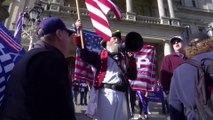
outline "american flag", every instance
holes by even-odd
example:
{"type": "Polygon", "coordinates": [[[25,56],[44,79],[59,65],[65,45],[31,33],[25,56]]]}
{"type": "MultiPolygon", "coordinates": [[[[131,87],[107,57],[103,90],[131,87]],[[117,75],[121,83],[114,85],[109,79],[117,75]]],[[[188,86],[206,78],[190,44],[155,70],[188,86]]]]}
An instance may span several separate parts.
{"type": "Polygon", "coordinates": [[[91,19],[93,25],[95,29],[97,34],[106,40],[110,40],[111,36],[112,36],[112,32],[111,32],[109,23],[106,14],[111,10],[113,11],[116,16],[116,18],[120,20],[121,18],[121,14],[117,6],[110,0],[85,0],[86,6],[89,12],[91,19]]]}
{"type": "Polygon", "coordinates": [[[24,50],[21,44],[19,44],[16,42],[14,37],[6,27],[0,22],[0,106],[4,96],[5,85],[7,81],[9,78],[11,72],[14,66],[24,53],[24,50]]]}
{"type": "Polygon", "coordinates": [[[132,87],[133,90],[152,91],[156,90],[155,89],[157,76],[156,75],[157,70],[156,67],[156,51],[154,46],[148,45],[144,45],[144,46],[139,52],[135,52],[134,54],[137,61],[137,79],[135,80],[131,80],[130,83],[132,87]]]}
{"type": "Polygon", "coordinates": [[[21,44],[21,39],[22,29],[24,17],[23,18],[23,13],[20,13],[16,23],[16,28],[14,33],[15,41],[19,44],[21,44]]]}
{"type": "MultiPolygon", "coordinates": [[[[94,77],[94,73],[92,69],[92,66],[81,59],[79,55],[79,51],[77,48],[76,57],[75,64],[75,68],[74,75],[75,79],[81,80],[85,80],[91,83],[93,83],[94,77]]],[[[99,44],[102,39],[102,38],[97,35],[96,33],[84,30],[83,33],[83,34],[85,41],[85,45],[90,51],[94,51],[99,52],[104,49],[103,48],[100,44],[99,44]]]]}
{"type": "Polygon", "coordinates": [[[118,21],[119,20],[120,20],[122,16],[120,11],[118,7],[110,0],[100,0],[96,1],[98,5],[104,13],[106,16],[110,10],[111,11],[115,14],[115,15],[118,21]]]}

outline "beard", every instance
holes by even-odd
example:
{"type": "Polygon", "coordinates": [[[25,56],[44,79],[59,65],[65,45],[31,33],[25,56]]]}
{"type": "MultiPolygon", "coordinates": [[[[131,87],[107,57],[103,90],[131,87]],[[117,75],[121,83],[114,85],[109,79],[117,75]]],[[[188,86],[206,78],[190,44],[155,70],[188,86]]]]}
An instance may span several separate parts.
{"type": "Polygon", "coordinates": [[[118,53],[119,45],[120,44],[114,44],[110,46],[107,46],[106,48],[109,52],[113,54],[117,54],[118,53]]]}

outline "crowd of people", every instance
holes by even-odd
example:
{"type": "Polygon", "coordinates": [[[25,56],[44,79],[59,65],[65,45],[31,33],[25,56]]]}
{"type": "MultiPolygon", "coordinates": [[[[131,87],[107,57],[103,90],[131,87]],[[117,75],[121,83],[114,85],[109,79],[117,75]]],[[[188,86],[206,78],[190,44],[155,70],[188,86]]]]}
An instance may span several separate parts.
{"type": "Polygon", "coordinates": [[[80,102],[79,104],[82,105],[86,105],[88,104],[88,100],[86,99],[88,99],[88,95],[87,95],[89,91],[89,84],[84,80],[73,80],[72,85],[72,89],[74,100],[74,102],[77,106],[78,104],[78,94],[80,94],[80,102]]]}
{"type": "MultiPolygon", "coordinates": [[[[134,109],[136,92],[131,90],[128,80],[135,80],[137,76],[137,67],[133,52],[129,51],[120,51],[120,46],[122,42],[121,32],[119,31],[113,33],[110,40],[103,40],[101,43],[104,49],[102,51],[98,52],[91,51],[86,48],[82,48],[80,32],[83,28],[82,20],[77,20],[75,24],[75,31],[68,29],[62,20],[56,17],[49,17],[41,22],[38,27],[38,32],[39,40],[34,44],[32,49],[24,55],[24,56],[15,66],[6,86],[5,95],[0,110],[0,120],[75,120],[75,105],[87,105],[89,102],[87,93],[90,89],[90,85],[84,80],[72,79],[72,87],[70,84],[68,64],[65,58],[69,56],[70,40],[70,36],[74,33],[73,41],[80,51],[80,57],[85,61],[93,66],[96,71],[94,87],[98,96],[97,101],[96,116],[98,120],[128,120],[132,117],[131,110],[134,114],[134,109]],[[128,100],[129,91],[131,94],[131,101],[128,100]],[[80,103],[78,103],[78,96],[80,93],[80,103]],[[133,107],[129,106],[130,101],[133,107]]],[[[206,33],[197,33],[191,35],[189,44],[187,45],[185,40],[180,36],[175,36],[171,38],[170,43],[174,51],[173,53],[164,57],[160,72],[160,82],[164,92],[167,97],[166,102],[166,108],[163,106],[163,113],[169,113],[172,120],[193,120],[197,117],[195,111],[191,110],[196,105],[195,98],[196,94],[195,87],[196,76],[197,72],[196,68],[184,62],[188,59],[193,59],[199,61],[204,58],[213,58],[213,48],[212,39],[206,33]]],[[[136,32],[130,32],[125,36],[133,39],[137,39],[141,41],[141,46],[143,46],[143,37],[136,32]]],[[[147,107],[142,105],[140,101],[141,115],[142,113],[142,108],[147,107]]],[[[148,111],[143,111],[146,116],[148,111]]],[[[143,98],[147,96],[142,93],[143,98]]]]}
{"type": "MultiPolygon", "coordinates": [[[[160,72],[160,84],[163,89],[164,94],[164,98],[167,98],[161,103],[166,103],[162,107],[162,111],[165,115],[169,113],[171,120],[180,120],[185,119],[189,120],[194,119],[198,119],[195,112],[188,110],[185,113],[185,109],[192,109],[195,104],[195,97],[196,92],[194,88],[195,84],[196,77],[196,73],[191,74],[187,73],[184,69],[188,69],[187,67],[181,68],[185,65],[187,66],[185,62],[188,58],[190,59],[195,56],[200,54],[208,52],[208,58],[211,58],[212,52],[211,54],[212,46],[212,39],[205,33],[199,32],[191,35],[190,41],[187,45],[185,40],[180,36],[175,36],[171,38],[170,43],[173,49],[173,53],[165,56],[163,59],[160,72]],[[189,78],[193,80],[190,88],[187,83],[189,78]],[[189,98],[183,96],[191,96],[189,98]],[[182,68],[183,70],[178,70],[182,68]],[[198,45],[201,44],[203,45],[198,45]]],[[[130,90],[130,98],[131,106],[131,111],[134,115],[135,111],[134,107],[136,106],[135,102],[137,97],[139,101],[139,114],[144,114],[144,119],[148,119],[147,114],[148,116],[148,101],[146,97],[145,92],[143,92],[136,94],[137,92],[133,90],[130,90]],[[140,98],[142,95],[142,101],[140,98]]],[[[112,53],[119,50],[110,47],[107,49],[112,53]]],[[[207,57],[207,55],[201,56],[203,57],[194,58],[200,60],[203,58],[207,57]]],[[[122,39],[117,33],[112,37],[118,37],[118,39],[122,39]]],[[[98,119],[102,120],[107,117],[102,114],[104,113],[98,113],[105,117],[103,117],[98,119]]],[[[105,44],[105,48],[107,48],[108,41],[105,44]]],[[[77,46],[81,44],[75,41],[77,46]]],[[[111,119],[117,119],[116,115],[111,119]]],[[[114,110],[111,107],[110,110],[114,110]]],[[[84,54],[81,56],[85,56],[84,54]]],[[[103,104],[107,102],[101,103],[103,104]]],[[[196,72],[196,70],[193,71],[196,72]]]]}

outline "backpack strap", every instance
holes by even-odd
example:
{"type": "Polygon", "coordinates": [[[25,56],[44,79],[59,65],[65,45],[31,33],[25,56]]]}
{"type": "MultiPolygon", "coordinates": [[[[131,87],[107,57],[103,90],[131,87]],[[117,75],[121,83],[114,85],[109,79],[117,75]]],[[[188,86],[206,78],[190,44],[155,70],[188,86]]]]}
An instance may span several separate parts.
{"type": "Polygon", "coordinates": [[[206,61],[211,61],[213,64],[213,59],[211,58],[204,58],[200,61],[203,63],[206,61]]]}
{"type": "MultiPolygon", "coordinates": [[[[198,77],[199,77],[200,73],[200,71],[198,70],[200,70],[204,71],[204,67],[203,64],[204,66],[204,61],[201,60],[201,62],[193,59],[189,59],[185,60],[185,63],[189,64],[197,68],[197,73],[198,77]]],[[[204,82],[199,80],[201,79],[199,79],[199,78],[195,81],[196,86],[197,85],[201,82],[204,82]]]]}
{"type": "Polygon", "coordinates": [[[206,66],[205,64],[208,60],[209,61],[213,63],[213,59],[209,58],[204,58],[200,60],[202,61],[200,63],[199,61],[192,59],[188,59],[184,62],[187,63],[197,68],[198,72],[197,70],[198,79],[195,82],[197,92],[199,92],[199,94],[202,94],[204,100],[203,100],[206,104],[207,100],[207,96],[206,91],[208,86],[209,91],[210,90],[212,90],[212,89],[211,85],[209,88],[209,82],[207,86],[207,84],[205,81],[205,74],[210,74],[207,71],[206,67],[209,65],[206,66]]]}
{"type": "Polygon", "coordinates": [[[204,58],[200,60],[202,61],[200,62],[198,61],[193,59],[189,59],[185,60],[185,63],[187,63],[196,67],[202,67],[205,63],[205,61],[211,61],[213,64],[213,59],[211,58],[204,58]]]}
{"type": "Polygon", "coordinates": [[[202,63],[196,60],[192,59],[189,59],[185,60],[185,63],[187,63],[193,66],[198,68],[202,66],[202,63]]]}
{"type": "Polygon", "coordinates": [[[199,61],[201,62],[191,59],[186,60],[185,63],[187,63],[191,65],[196,67],[197,69],[197,74],[195,82],[195,93],[196,95],[194,101],[195,99],[195,104],[193,108],[190,110],[194,111],[196,120],[212,120],[213,118],[212,103],[212,99],[213,99],[211,94],[212,94],[211,88],[208,88],[212,86],[211,82],[213,79],[212,75],[213,67],[213,59],[209,58],[204,58],[199,61]]]}

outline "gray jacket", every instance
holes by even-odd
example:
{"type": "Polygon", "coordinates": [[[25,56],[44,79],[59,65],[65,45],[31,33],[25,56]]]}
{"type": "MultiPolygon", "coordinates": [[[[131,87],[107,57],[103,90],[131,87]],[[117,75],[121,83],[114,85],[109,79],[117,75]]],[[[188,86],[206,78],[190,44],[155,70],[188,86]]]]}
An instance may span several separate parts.
{"type": "MultiPolygon", "coordinates": [[[[191,65],[184,63],[175,70],[171,81],[170,90],[169,100],[170,108],[170,112],[171,120],[181,120],[185,119],[190,120],[194,120],[195,118],[195,114],[193,110],[192,111],[194,104],[195,106],[195,85],[196,75],[197,69],[191,65]]],[[[213,52],[209,52],[207,53],[203,53],[193,57],[192,59],[194,59],[200,61],[204,58],[213,58],[213,52]]]]}

